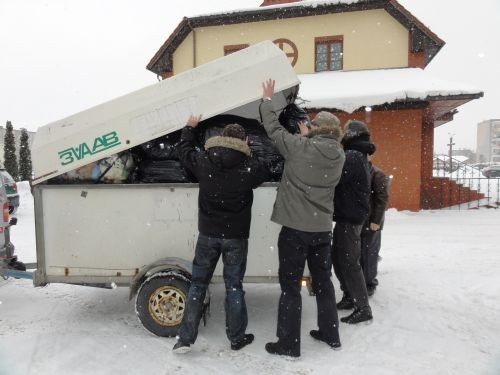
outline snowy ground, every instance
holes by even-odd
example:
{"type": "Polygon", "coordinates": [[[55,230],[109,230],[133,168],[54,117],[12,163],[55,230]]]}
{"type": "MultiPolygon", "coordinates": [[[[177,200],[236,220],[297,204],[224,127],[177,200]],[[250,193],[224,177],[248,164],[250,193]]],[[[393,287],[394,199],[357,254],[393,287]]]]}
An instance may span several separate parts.
{"type": "MultiPolygon", "coordinates": [[[[264,350],[264,343],[274,340],[279,286],[272,284],[246,286],[249,312],[249,332],[256,334],[256,342],[239,352],[232,352],[224,333],[223,290],[220,286],[213,287],[212,314],[208,326],[200,328],[200,336],[191,353],[184,356],[171,354],[174,339],[159,338],[144,330],[135,315],[133,303],[128,301],[126,288],[107,290],[57,284],[35,289],[28,280],[0,280],[0,375],[45,374],[220,374],[416,374],[500,374],[500,210],[448,210],[416,213],[389,211],[384,232],[379,276],[380,286],[371,302],[376,320],[369,326],[341,326],[342,351],[335,352],[310,338],[307,332],[315,327],[315,302],[303,291],[302,356],[297,362],[269,355],[264,350]]],[[[33,202],[26,186],[22,184],[18,226],[12,229],[12,238],[21,259],[27,262],[35,261],[33,202]]]]}

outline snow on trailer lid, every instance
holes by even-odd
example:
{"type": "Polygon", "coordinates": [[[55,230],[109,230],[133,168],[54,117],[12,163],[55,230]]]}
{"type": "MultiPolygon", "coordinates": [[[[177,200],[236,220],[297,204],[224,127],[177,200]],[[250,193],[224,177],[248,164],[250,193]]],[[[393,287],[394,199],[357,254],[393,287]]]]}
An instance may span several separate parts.
{"type": "Polygon", "coordinates": [[[284,52],[270,41],[264,41],[237,52],[210,62],[160,82],[41,127],[37,131],[32,150],[35,177],[32,184],[37,184],[70,171],[182,128],[190,114],[202,114],[204,119],[245,106],[246,115],[258,119],[258,104],[262,94],[262,82],[269,78],[276,79],[276,93],[281,93],[285,97],[295,92],[295,88],[300,82],[284,52]]]}

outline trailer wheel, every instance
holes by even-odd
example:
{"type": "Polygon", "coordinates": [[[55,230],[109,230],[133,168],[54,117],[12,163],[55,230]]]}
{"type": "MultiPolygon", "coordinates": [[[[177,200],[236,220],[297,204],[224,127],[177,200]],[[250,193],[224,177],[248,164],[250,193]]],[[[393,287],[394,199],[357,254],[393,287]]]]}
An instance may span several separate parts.
{"type": "Polygon", "coordinates": [[[175,337],[180,326],[185,309],[189,287],[189,283],[184,280],[170,276],[158,276],[146,280],[141,286],[138,292],[136,300],[136,312],[141,322],[145,328],[156,335],[164,337],[175,337]]]}

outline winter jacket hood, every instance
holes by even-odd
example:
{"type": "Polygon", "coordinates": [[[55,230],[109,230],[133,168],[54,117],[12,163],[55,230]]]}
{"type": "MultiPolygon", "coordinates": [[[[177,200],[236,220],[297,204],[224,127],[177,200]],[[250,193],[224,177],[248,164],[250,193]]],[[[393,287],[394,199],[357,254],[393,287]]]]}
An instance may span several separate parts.
{"type": "Polygon", "coordinates": [[[216,147],[221,147],[230,149],[241,152],[247,156],[250,156],[251,152],[249,147],[246,141],[237,138],[220,136],[216,136],[207,140],[205,145],[205,149],[209,150],[208,149],[216,147]]]}
{"type": "Polygon", "coordinates": [[[243,162],[250,154],[250,148],[245,141],[235,138],[229,137],[217,136],[208,139],[205,145],[205,149],[207,150],[208,157],[215,167],[222,171],[222,170],[234,168],[243,162]]]}

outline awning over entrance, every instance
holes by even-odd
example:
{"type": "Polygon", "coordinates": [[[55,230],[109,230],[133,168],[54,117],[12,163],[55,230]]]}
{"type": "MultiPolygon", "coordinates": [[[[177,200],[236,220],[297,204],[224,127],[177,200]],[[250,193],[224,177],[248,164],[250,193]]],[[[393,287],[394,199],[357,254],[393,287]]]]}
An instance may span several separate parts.
{"type": "Polygon", "coordinates": [[[311,109],[333,109],[350,113],[368,107],[375,109],[379,107],[387,109],[404,105],[416,105],[424,102],[428,103],[426,114],[438,126],[452,119],[457,107],[469,101],[483,96],[483,92],[479,89],[466,84],[442,80],[419,68],[402,68],[398,69],[367,70],[344,72],[327,72],[299,75],[301,82],[299,93],[299,97],[305,100],[304,107],[311,109]]]}

